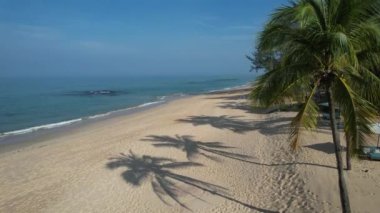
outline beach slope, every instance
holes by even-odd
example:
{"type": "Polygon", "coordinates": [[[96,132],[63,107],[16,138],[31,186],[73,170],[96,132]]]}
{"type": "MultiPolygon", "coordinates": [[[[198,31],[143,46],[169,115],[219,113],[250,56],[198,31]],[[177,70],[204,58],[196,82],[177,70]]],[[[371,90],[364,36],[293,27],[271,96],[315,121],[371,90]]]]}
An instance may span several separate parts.
{"type": "MultiPolygon", "coordinates": [[[[315,133],[305,136],[301,152],[295,153],[290,150],[287,138],[289,123],[295,112],[252,112],[247,105],[246,96],[247,90],[214,94],[202,95],[180,99],[142,112],[107,119],[82,126],[65,134],[61,134],[51,138],[42,138],[37,142],[27,146],[22,146],[0,154],[0,212],[179,212],[340,212],[340,205],[332,140],[328,128],[322,128],[315,133]]],[[[354,212],[376,212],[378,198],[380,194],[380,166],[378,162],[364,161],[354,161],[353,171],[347,172],[350,196],[354,212]]]]}

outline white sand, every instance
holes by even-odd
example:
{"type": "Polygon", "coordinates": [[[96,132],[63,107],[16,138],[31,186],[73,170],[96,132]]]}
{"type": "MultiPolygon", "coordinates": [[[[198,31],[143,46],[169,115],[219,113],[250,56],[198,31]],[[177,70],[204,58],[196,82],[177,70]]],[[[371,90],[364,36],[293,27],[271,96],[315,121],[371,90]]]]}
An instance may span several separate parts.
{"type": "MultiPolygon", "coordinates": [[[[286,134],[289,120],[295,113],[254,114],[244,109],[245,101],[241,93],[225,94],[205,95],[182,99],[144,112],[110,119],[81,127],[69,134],[46,140],[24,148],[0,154],[0,212],[186,212],[190,210],[196,212],[338,212],[340,208],[335,161],[329,131],[325,130],[304,137],[306,147],[296,154],[290,152],[286,134]],[[143,179],[136,180],[146,174],[143,179]],[[156,158],[171,158],[166,160],[156,158]]],[[[377,212],[380,199],[380,162],[362,161],[353,161],[353,170],[347,173],[352,208],[354,212],[377,212]]]]}

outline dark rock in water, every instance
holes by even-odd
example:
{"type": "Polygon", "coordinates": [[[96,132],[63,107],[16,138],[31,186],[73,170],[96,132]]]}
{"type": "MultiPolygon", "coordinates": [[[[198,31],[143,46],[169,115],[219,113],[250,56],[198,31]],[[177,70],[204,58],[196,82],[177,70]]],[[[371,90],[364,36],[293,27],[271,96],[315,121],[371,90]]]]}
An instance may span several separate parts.
{"type": "Polygon", "coordinates": [[[16,113],[8,112],[9,113],[4,113],[4,116],[7,117],[13,117],[19,114],[20,113],[16,113]]]}
{"type": "Polygon", "coordinates": [[[65,94],[65,95],[72,96],[116,96],[125,94],[128,93],[124,91],[110,90],[90,90],[88,91],[77,91],[66,93],[65,94]]]}
{"type": "Polygon", "coordinates": [[[88,95],[116,95],[117,93],[117,91],[107,90],[97,90],[93,91],[86,91],[85,94],[88,95]]]}

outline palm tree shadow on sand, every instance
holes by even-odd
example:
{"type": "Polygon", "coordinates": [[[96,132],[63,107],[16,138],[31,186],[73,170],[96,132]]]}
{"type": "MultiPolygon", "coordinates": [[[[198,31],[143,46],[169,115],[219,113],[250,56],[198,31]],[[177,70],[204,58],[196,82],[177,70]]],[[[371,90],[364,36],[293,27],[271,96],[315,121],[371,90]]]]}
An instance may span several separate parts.
{"type": "Polygon", "coordinates": [[[193,136],[187,135],[182,135],[184,136],[177,135],[174,137],[164,135],[160,136],[156,135],[150,135],[145,138],[141,141],[147,141],[152,142],[154,147],[161,147],[176,148],[181,150],[185,152],[188,159],[191,160],[197,155],[201,155],[214,160],[218,161],[218,159],[208,154],[213,154],[217,156],[229,158],[235,160],[260,166],[273,167],[277,167],[294,165],[309,166],[314,166],[331,169],[336,169],[336,167],[332,166],[314,163],[308,162],[292,162],[270,163],[259,162],[253,161],[252,157],[247,155],[229,152],[219,149],[230,149],[235,147],[223,145],[221,142],[205,142],[193,140],[193,136]]]}
{"type": "Polygon", "coordinates": [[[289,132],[288,128],[290,122],[292,118],[288,117],[271,118],[266,120],[254,120],[244,119],[244,116],[230,116],[226,115],[216,116],[199,115],[197,116],[190,116],[186,118],[182,119],[178,119],[177,122],[188,123],[192,124],[193,126],[208,125],[218,129],[227,129],[236,133],[242,134],[251,131],[258,131],[264,135],[268,135],[288,133],[289,132]]]}
{"type": "Polygon", "coordinates": [[[174,137],[164,135],[158,136],[160,135],[150,135],[145,138],[141,140],[151,142],[152,142],[154,147],[170,147],[174,148],[179,149],[185,152],[188,160],[191,160],[198,155],[201,155],[207,158],[218,161],[218,159],[214,156],[219,156],[234,159],[250,159],[251,157],[247,155],[239,154],[222,150],[225,149],[231,149],[236,147],[223,145],[223,143],[219,142],[207,142],[197,141],[193,139],[193,136],[187,135],[177,135],[174,137]]]}
{"type": "Polygon", "coordinates": [[[161,201],[168,205],[170,205],[165,196],[167,196],[184,208],[191,211],[191,209],[182,202],[178,197],[184,193],[196,197],[196,196],[185,190],[180,186],[183,185],[190,186],[239,204],[256,211],[263,212],[267,212],[271,213],[277,211],[262,209],[240,201],[230,196],[226,193],[227,189],[223,187],[190,177],[174,173],[172,170],[175,169],[186,168],[196,166],[202,166],[202,164],[191,162],[178,162],[169,158],[163,158],[144,155],[140,157],[136,155],[131,151],[128,155],[121,153],[119,156],[110,158],[110,162],[107,163],[107,168],[112,169],[123,167],[127,169],[121,175],[126,182],[135,186],[140,186],[145,181],[150,180],[152,189],[161,201]]]}
{"type": "Polygon", "coordinates": [[[229,116],[225,115],[217,116],[207,116],[204,115],[200,116],[189,116],[188,118],[182,119],[177,120],[177,121],[186,123],[190,123],[194,125],[194,126],[205,125],[210,125],[213,127],[220,129],[227,129],[237,133],[242,133],[254,130],[257,129],[251,124],[253,123],[249,121],[241,120],[242,116],[229,116]]]}

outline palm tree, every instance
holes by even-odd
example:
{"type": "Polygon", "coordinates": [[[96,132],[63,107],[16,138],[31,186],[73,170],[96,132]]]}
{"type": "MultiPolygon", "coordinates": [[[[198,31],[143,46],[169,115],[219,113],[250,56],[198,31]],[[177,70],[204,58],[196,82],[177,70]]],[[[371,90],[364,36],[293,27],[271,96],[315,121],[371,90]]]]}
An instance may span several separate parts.
{"type": "Polygon", "coordinates": [[[318,106],[314,99],[318,92],[324,92],[328,100],[330,116],[330,123],[336,156],[341,201],[343,212],[350,212],[349,198],[343,173],[342,150],[335,112],[335,108],[339,107],[343,118],[347,147],[348,159],[364,140],[364,136],[371,133],[368,126],[375,118],[380,99],[380,81],[371,70],[376,70],[380,63],[380,0],[298,0],[280,8],[275,11],[266,25],[258,40],[258,47],[259,51],[276,53],[278,62],[273,68],[268,70],[255,81],[251,95],[257,104],[265,106],[270,106],[290,99],[302,102],[299,112],[291,123],[290,139],[293,150],[299,147],[301,135],[304,131],[316,128],[319,113],[318,106]]]}

